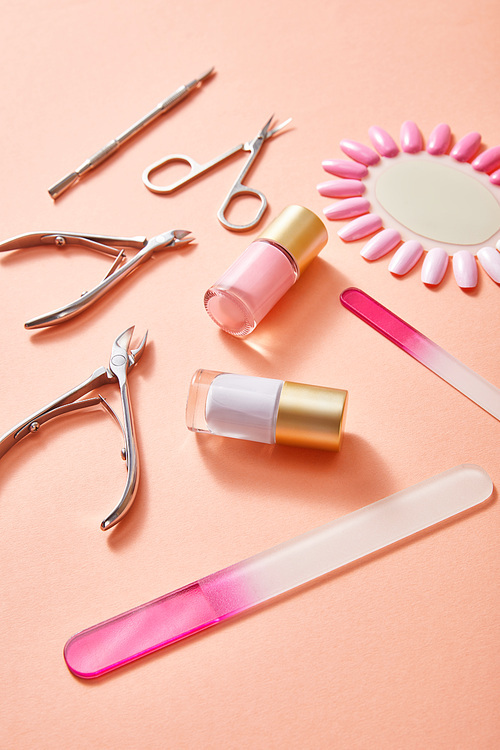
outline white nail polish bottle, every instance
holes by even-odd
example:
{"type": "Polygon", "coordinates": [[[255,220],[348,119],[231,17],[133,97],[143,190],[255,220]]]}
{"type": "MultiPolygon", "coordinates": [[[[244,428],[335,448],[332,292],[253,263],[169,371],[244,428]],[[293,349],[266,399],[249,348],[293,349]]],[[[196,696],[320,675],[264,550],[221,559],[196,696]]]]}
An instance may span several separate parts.
{"type": "Polygon", "coordinates": [[[205,370],[198,370],[193,376],[189,391],[186,410],[186,422],[189,430],[271,444],[276,443],[337,451],[340,447],[348,393],[344,390],[302,384],[279,380],[205,370]]]}

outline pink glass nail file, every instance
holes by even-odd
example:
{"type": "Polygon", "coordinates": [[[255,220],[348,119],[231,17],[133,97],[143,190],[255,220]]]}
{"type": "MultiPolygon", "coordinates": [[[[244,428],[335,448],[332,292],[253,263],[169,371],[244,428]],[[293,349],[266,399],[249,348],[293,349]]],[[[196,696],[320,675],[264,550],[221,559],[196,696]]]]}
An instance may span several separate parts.
{"type": "Polygon", "coordinates": [[[94,678],[204,629],[226,620],[250,608],[344,566],[488,500],[493,490],[491,479],[483,469],[473,464],[463,464],[362,508],[288,541],[74,635],[66,644],[64,654],[69,669],[79,677],[94,678]]]}
{"type": "Polygon", "coordinates": [[[462,393],[500,421],[500,390],[469,368],[446,351],[365,293],[355,288],[349,288],[340,294],[341,304],[388,339],[462,393]]]}

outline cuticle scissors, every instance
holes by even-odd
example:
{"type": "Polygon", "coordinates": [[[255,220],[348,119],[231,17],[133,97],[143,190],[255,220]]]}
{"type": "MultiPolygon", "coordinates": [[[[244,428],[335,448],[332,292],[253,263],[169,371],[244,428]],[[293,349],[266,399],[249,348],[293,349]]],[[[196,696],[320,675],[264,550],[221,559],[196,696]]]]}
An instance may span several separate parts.
{"type": "Polygon", "coordinates": [[[244,231],[255,227],[261,219],[268,205],[265,195],[257,189],[244,185],[243,181],[257,157],[265,141],[271,138],[289,124],[292,118],[287,119],[279,125],[270,130],[274,114],[265,124],[256,136],[251,140],[240,144],[209,161],[203,164],[197,162],[189,156],[182,154],[172,154],[153,163],[144,170],[142,177],[145,186],[154,193],[163,194],[169,194],[182,187],[241,151],[250,152],[247,161],[217,212],[217,218],[225,228],[236,231],[244,231]],[[244,195],[250,195],[255,197],[259,200],[261,205],[253,221],[246,224],[234,224],[226,218],[226,212],[231,202],[238,197],[244,195]],[[168,165],[177,162],[185,162],[191,167],[190,171],[186,176],[167,186],[160,186],[153,183],[150,178],[155,172],[168,165]]]}

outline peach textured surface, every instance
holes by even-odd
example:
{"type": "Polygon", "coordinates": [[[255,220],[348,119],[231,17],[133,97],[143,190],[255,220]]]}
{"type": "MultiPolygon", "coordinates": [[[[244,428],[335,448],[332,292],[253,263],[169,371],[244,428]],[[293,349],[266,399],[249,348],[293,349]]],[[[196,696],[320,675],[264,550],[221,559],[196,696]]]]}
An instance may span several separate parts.
{"type": "MultiPolygon", "coordinates": [[[[78,414],[55,420],[1,459],[0,548],[3,674],[0,707],[1,748],[194,748],[485,749],[500,746],[498,496],[479,511],[96,681],[84,682],[68,673],[61,652],[71,634],[462,462],[480,463],[500,485],[499,423],[341,307],[338,294],[348,286],[360,287],[499,387],[499,287],[481,271],[476,291],[460,291],[450,271],[438,290],[423,286],[417,268],[401,279],[387,272],[391,255],[369,264],[358,254],[364,242],[342,243],[336,233],[342,222],[327,222],[330,240],[322,255],[246,341],[221,333],[203,310],[203,293],[259,232],[236,235],[220,227],[215,214],[243,161],[237,158],[170,198],[151,194],[140,181],[143,167],[171,152],[187,153],[202,162],[254,135],[270,115],[293,118],[292,127],[268,144],[248,180],[268,196],[270,208],[260,229],[287,204],[300,203],[320,214],[328,202],[315,188],[327,178],[320,161],[342,157],[338,142],[345,137],[368,144],[368,128],[376,123],[396,137],[403,120],[415,120],[426,138],[438,122],[449,122],[455,139],[477,129],[488,147],[500,143],[497,100],[499,6],[497,0],[390,2],[205,2],[24,0],[3,4],[1,49],[2,239],[35,230],[152,236],[172,227],[193,230],[197,244],[151,261],[87,313],[57,328],[28,333],[23,322],[69,301],[105,275],[107,259],[80,250],[28,249],[1,256],[2,349],[1,433],[108,362],[113,339],[129,324],[150,332],[150,345],[129,381],[143,466],[139,492],[128,518],[107,534],[98,525],[118,499],[125,481],[119,431],[103,413],[78,414]],[[189,378],[200,367],[349,389],[347,435],[339,455],[189,434],[183,419],[189,378]],[[205,86],[54,203],[46,189],[180,86],[214,66],[218,72],[205,86]]],[[[103,393],[117,406],[116,388],[103,393]]]]}

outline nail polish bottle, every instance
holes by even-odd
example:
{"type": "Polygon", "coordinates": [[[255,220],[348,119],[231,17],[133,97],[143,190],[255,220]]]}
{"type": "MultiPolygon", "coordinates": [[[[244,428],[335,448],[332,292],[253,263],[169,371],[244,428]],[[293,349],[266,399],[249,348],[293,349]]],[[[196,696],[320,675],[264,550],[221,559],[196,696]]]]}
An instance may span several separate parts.
{"type": "Polygon", "coordinates": [[[205,294],[204,301],[206,311],[220,328],[235,336],[243,336],[251,332],[262,319],[297,280],[310,263],[326,244],[328,237],[326,229],[321,219],[308,209],[295,205],[285,208],[271,223],[259,238],[254,241],[205,294]]]}
{"type": "Polygon", "coordinates": [[[340,448],[347,402],[347,391],[325,387],[308,385],[286,381],[200,369],[195,372],[190,385],[186,409],[186,424],[191,431],[200,432],[270,444],[281,444],[336,451],[340,448]]]}

